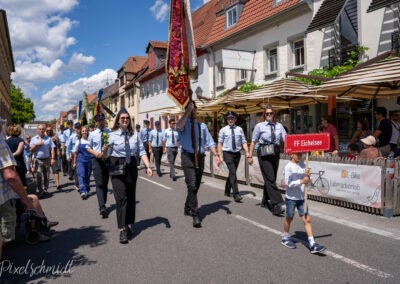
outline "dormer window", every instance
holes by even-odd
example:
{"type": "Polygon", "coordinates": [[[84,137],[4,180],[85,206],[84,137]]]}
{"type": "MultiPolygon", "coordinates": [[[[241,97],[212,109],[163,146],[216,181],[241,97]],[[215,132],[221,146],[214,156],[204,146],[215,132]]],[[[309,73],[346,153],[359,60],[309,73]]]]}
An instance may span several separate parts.
{"type": "Polygon", "coordinates": [[[238,7],[237,5],[231,8],[226,11],[226,28],[228,28],[234,25],[238,22],[238,7]]]}

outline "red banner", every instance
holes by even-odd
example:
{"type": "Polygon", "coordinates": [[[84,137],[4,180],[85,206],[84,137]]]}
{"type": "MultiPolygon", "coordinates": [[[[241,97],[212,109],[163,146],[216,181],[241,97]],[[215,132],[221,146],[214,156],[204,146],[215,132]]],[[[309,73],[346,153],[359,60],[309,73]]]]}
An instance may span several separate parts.
{"type": "Polygon", "coordinates": [[[188,89],[190,88],[189,71],[194,71],[197,60],[196,58],[191,20],[190,5],[188,0],[171,0],[170,9],[169,35],[167,56],[166,69],[168,80],[168,89],[167,93],[175,102],[179,107],[183,108],[188,103],[189,99],[188,89]]]}
{"type": "Polygon", "coordinates": [[[285,140],[285,153],[287,154],[299,152],[323,151],[329,150],[330,144],[330,137],[329,133],[315,133],[311,134],[304,134],[286,135],[285,140]]]}

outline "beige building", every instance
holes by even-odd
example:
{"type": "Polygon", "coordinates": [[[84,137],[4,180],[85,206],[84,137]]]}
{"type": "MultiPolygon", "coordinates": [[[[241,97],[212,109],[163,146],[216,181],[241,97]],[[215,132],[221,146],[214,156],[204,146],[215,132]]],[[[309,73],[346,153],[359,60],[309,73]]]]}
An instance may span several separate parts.
{"type": "Polygon", "coordinates": [[[10,93],[11,81],[10,74],[15,71],[13,56],[6,14],[5,10],[0,10],[0,118],[11,122],[11,115],[10,111],[11,107],[10,98],[10,93]]]}

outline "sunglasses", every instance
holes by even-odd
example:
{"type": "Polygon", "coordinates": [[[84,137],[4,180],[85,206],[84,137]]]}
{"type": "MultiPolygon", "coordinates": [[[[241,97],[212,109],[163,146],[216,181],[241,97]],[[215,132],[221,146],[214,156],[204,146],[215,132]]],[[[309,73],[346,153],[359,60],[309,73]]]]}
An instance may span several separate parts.
{"type": "Polygon", "coordinates": [[[273,112],[265,112],[266,116],[272,116],[273,114],[273,112]]]}
{"type": "Polygon", "coordinates": [[[121,120],[129,120],[131,118],[127,117],[120,117],[121,120]]]}

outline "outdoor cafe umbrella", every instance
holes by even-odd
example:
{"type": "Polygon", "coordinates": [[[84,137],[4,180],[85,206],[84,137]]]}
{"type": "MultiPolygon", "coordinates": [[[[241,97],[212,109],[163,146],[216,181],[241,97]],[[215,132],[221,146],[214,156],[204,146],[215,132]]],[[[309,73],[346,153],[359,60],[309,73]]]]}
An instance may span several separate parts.
{"type": "Polygon", "coordinates": [[[308,94],[314,94],[332,96],[339,98],[375,99],[394,96],[398,96],[400,93],[400,57],[389,57],[374,62],[354,69],[346,73],[326,82],[320,86],[312,88],[308,91],[308,94]]]}

